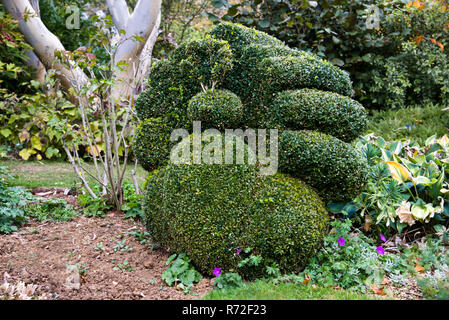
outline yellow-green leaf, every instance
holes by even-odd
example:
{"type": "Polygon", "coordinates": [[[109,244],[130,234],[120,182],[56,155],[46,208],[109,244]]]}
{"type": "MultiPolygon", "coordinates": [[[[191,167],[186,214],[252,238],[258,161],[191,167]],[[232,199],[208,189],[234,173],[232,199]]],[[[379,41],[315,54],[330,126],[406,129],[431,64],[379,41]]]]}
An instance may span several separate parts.
{"type": "Polygon", "coordinates": [[[0,129],[0,133],[6,138],[9,137],[12,133],[12,131],[10,129],[6,128],[1,130],[0,129]]]}
{"type": "Polygon", "coordinates": [[[41,151],[42,149],[42,145],[39,137],[35,136],[34,136],[32,137],[31,138],[31,144],[34,149],[41,151]]]}
{"type": "Polygon", "coordinates": [[[19,154],[22,159],[26,161],[27,160],[31,157],[30,156],[36,153],[36,151],[32,149],[24,149],[20,151],[19,154]]]}
{"type": "Polygon", "coordinates": [[[413,180],[413,178],[409,170],[399,163],[397,162],[391,161],[387,161],[386,163],[391,173],[392,178],[396,180],[400,183],[403,183],[409,180],[413,180]]]}

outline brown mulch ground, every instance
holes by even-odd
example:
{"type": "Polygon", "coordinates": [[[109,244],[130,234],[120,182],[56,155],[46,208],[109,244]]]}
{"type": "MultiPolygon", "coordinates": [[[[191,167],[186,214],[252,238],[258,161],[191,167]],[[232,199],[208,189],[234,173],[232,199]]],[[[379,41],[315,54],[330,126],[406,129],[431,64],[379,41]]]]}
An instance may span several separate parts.
{"type": "MultiPolygon", "coordinates": [[[[33,222],[11,235],[0,235],[0,281],[15,285],[18,281],[37,286],[34,296],[49,299],[73,299],[77,300],[98,299],[199,299],[212,289],[211,279],[205,278],[191,289],[191,294],[184,295],[182,290],[167,286],[161,279],[161,274],[166,268],[165,263],[170,254],[161,249],[151,250],[150,244],[141,244],[126,232],[146,230],[141,222],[123,219],[123,213],[111,212],[104,218],[94,218],[78,217],[70,222],[39,223],[33,222]],[[81,277],[79,289],[73,287],[67,281],[71,274],[67,269],[67,265],[77,265],[87,269],[85,275],[81,277]],[[125,246],[132,248],[130,252],[114,251],[113,247],[126,238],[125,246]],[[117,265],[121,264],[126,260],[135,271],[113,270],[117,265]],[[104,251],[96,250],[95,246],[102,241],[104,251]]],[[[57,191],[46,196],[64,198],[74,205],[76,197],[72,195],[64,195],[57,191]]]]}
{"type": "MultiPolygon", "coordinates": [[[[191,294],[183,294],[182,290],[167,286],[161,279],[162,272],[166,269],[165,263],[170,255],[163,249],[151,249],[151,244],[142,244],[126,233],[134,231],[145,231],[144,225],[139,221],[125,220],[121,212],[111,212],[104,218],[88,218],[81,216],[69,222],[38,223],[33,221],[15,233],[8,235],[0,235],[0,286],[5,283],[16,285],[19,281],[33,287],[32,298],[45,299],[61,299],[80,300],[103,299],[149,299],[153,300],[186,299],[199,299],[212,289],[212,279],[206,278],[191,288],[191,294]],[[67,265],[77,265],[86,270],[79,280],[79,289],[67,282],[71,275],[68,270],[67,265]],[[118,241],[126,240],[125,245],[133,249],[128,252],[114,249],[118,241]],[[120,264],[127,260],[130,267],[135,269],[131,271],[113,270],[120,264]],[[101,242],[104,251],[94,248],[101,242]]],[[[401,287],[393,286],[387,280],[381,291],[396,299],[405,300],[422,299],[422,294],[414,279],[408,279],[407,285],[401,287]]],[[[79,210],[76,191],[59,188],[34,188],[33,194],[45,198],[62,198],[79,210]]]]}

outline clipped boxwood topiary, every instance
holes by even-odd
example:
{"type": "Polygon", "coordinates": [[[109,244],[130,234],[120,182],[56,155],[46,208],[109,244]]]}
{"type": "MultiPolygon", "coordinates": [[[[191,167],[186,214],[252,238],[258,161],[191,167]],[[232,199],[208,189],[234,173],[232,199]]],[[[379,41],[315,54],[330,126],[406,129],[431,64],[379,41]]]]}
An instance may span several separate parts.
{"type": "Polygon", "coordinates": [[[367,113],[361,104],[347,97],[335,93],[322,91],[311,89],[296,90],[280,92],[272,102],[272,113],[266,122],[271,123],[271,127],[276,127],[287,128],[297,130],[316,130],[333,136],[346,142],[350,142],[359,136],[365,130],[367,122],[367,113]]]}
{"type": "Polygon", "coordinates": [[[175,114],[167,114],[166,116],[162,117],[146,119],[139,124],[136,130],[132,145],[132,151],[134,155],[145,170],[150,171],[165,165],[169,161],[170,151],[175,144],[176,143],[170,141],[170,137],[173,130],[177,128],[184,127],[189,125],[187,121],[175,114]]]}
{"type": "Polygon", "coordinates": [[[204,92],[201,92],[193,97],[189,102],[187,113],[188,118],[192,121],[202,121],[205,128],[217,128],[221,129],[228,128],[233,128],[237,126],[243,117],[243,106],[240,98],[230,91],[228,90],[208,90],[204,92]]]}
{"type": "Polygon", "coordinates": [[[211,275],[214,268],[219,267],[224,271],[237,270],[244,275],[253,276],[252,270],[239,270],[238,265],[241,259],[236,250],[251,247],[254,255],[262,255],[264,267],[276,262],[283,272],[298,272],[320,247],[327,231],[328,215],[323,203],[315,191],[296,179],[281,175],[264,178],[257,177],[255,167],[246,165],[229,165],[223,166],[201,165],[169,165],[148,177],[145,201],[145,217],[153,239],[172,252],[185,252],[191,259],[197,269],[203,273],[211,275]]]}
{"type": "Polygon", "coordinates": [[[153,66],[148,83],[149,88],[140,95],[136,102],[136,108],[138,116],[141,120],[151,118],[163,116],[167,113],[174,113],[180,116],[186,116],[186,110],[188,101],[204,87],[218,87],[224,79],[226,74],[232,67],[232,59],[233,55],[228,43],[225,41],[208,37],[202,40],[198,40],[186,43],[180,46],[169,59],[159,61],[153,66]]]}
{"type": "Polygon", "coordinates": [[[254,44],[269,46],[273,47],[280,46],[286,46],[285,43],[278,39],[263,32],[258,31],[254,29],[246,27],[240,24],[226,23],[227,22],[216,25],[210,32],[211,36],[217,39],[221,39],[227,41],[231,46],[238,56],[246,46],[254,44]]]}
{"type": "Polygon", "coordinates": [[[366,183],[367,177],[367,164],[365,159],[350,145],[334,137],[322,133],[311,131],[290,131],[288,130],[281,133],[279,139],[279,166],[281,170],[301,179],[317,189],[326,200],[345,201],[355,198],[366,183]]]}
{"type": "MultiPolygon", "coordinates": [[[[147,182],[145,202],[145,220],[154,240],[170,251],[178,253],[185,252],[202,272],[210,274],[216,266],[226,270],[234,270],[250,278],[255,270],[237,269],[239,258],[235,250],[251,247],[254,255],[262,254],[263,264],[256,272],[263,271],[263,267],[275,263],[285,272],[298,271],[319,248],[326,232],[327,214],[323,202],[317,192],[327,201],[349,199],[359,194],[366,180],[366,164],[356,149],[346,142],[360,134],[366,123],[366,115],[359,104],[351,99],[352,85],[348,74],[315,55],[287,47],[284,43],[264,33],[238,25],[226,24],[215,25],[208,37],[179,46],[168,59],[159,62],[152,68],[147,90],[139,96],[136,105],[139,119],[165,118],[167,114],[179,117],[179,121],[144,122],[135,142],[138,149],[138,159],[150,170],[157,167],[158,171],[150,172],[147,182]],[[282,174],[263,178],[256,175],[265,163],[259,161],[257,169],[251,165],[233,164],[215,165],[217,140],[203,134],[203,142],[211,142],[201,155],[211,160],[206,164],[174,165],[164,161],[171,151],[172,159],[191,159],[192,145],[178,145],[172,151],[167,139],[167,128],[183,128],[181,136],[185,137],[192,133],[192,120],[202,120],[202,129],[241,129],[254,128],[259,133],[272,128],[280,129],[279,170],[282,174]],[[306,129],[324,132],[304,131],[288,131],[306,129]],[[163,145],[167,145],[167,150],[160,152],[163,145]]],[[[208,130],[207,135],[217,133],[217,130],[208,130]]],[[[270,133],[270,143],[276,138],[270,133]]]]}

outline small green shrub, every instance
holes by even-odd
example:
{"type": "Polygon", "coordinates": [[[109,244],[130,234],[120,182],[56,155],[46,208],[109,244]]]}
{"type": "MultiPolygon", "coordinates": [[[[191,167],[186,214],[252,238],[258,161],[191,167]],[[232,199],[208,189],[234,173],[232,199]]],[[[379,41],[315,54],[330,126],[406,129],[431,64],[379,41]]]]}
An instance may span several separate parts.
{"type": "Polygon", "coordinates": [[[0,167],[0,233],[8,234],[12,232],[17,231],[19,226],[27,223],[28,219],[24,209],[28,200],[32,198],[32,195],[23,188],[17,187],[9,187],[5,182],[5,176],[7,176],[6,167],[0,167]]]}
{"type": "Polygon", "coordinates": [[[220,23],[213,28],[210,32],[211,36],[215,38],[224,40],[228,42],[237,55],[240,54],[247,45],[255,44],[275,47],[280,46],[285,46],[285,44],[280,40],[267,34],[267,33],[260,32],[254,29],[248,28],[242,25],[229,23],[220,23]]]}
{"type": "Polygon", "coordinates": [[[177,63],[189,70],[190,75],[204,85],[204,86],[213,87],[222,83],[227,73],[233,67],[233,55],[229,43],[225,41],[214,39],[209,36],[207,36],[200,40],[193,40],[183,44],[172,53],[171,60],[177,63]]]}
{"type": "Polygon", "coordinates": [[[125,202],[120,209],[121,211],[125,212],[125,219],[131,218],[132,219],[141,219],[143,215],[143,211],[142,206],[143,197],[141,194],[137,194],[135,191],[134,185],[129,183],[124,183],[123,185],[125,202]]]}
{"type": "Polygon", "coordinates": [[[204,87],[211,88],[218,87],[224,79],[225,75],[232,67],[232,53],[227,42],[206,37],[202,40],[198,40],[183,44],[175,51],[169,59],[159,61],[153,68],[149,80],[149,85],[151,89],[146,91],[139,96],[136,102],[136,108],[138,116],[141,120],[163,116],[168,113],[173,113],[181,117],[185,116],[186,106],[187,102],[204,87]]]}
{"type": "Polygon", "coordinates": [[[168,286],[176,285],[186,293],[190,292],[190,289],[194,283],[198,282],[202,280],[202,276],[191,264],[191,260],[187,257],[185,253],[178,254],[174,254],[168,258],[166,264],[168,267],[162,274],[162,280],[164,280],[168,286]]]}
{"type": "Polygon", "coordinates": [[[64,200],[60,199],[49,199],[51,200],[39,201],[33,204],[28,205],[26,210],[29,215],[35,219],[40,222],[66,221],[71,221],[77,214],[76,210],[64,200]]]}
{"type": "Polygon", "coordinates": [[[97,198],[93,198],[89,193],[83,193],[78,195],[78,203],[82,206],[85,216],[90,217],[104,217],[108,211],[113,207],[107,203],[105,199],[101,195],[101,191],[102,191],[100,186],[97,185],[93,187],[93,190],[97,196],[97,198]]]}
{"type": "Polygon", "coordinates": [[[215,279],[214,284],[214,288],[220,290],[227,290],[237,288],[243,285],[244,283],[242,277],[237,273],[222,273],[215,279]]]}
{"type": "Polygon", "coordinates": [[[227,90],[215,90],[213,91],[209,90],[205,92],[201,92],[193,97],[189,102],[187,112],[188,118],[192,121],[202,121],[202,127],[207,128],[216,128],[220,129],[236,127],[242,119],[243,115],[243,106],[240,98],[233,93],[227,90]]]}
{"type": "Polygon", "coordinates": [[[279,141],[279,166],[281,170],[301,179],[313,186],[327,200],[339,201],[344,199],[349,200],[358,195],[367,181],[367,165],[366,161],[354,147],[335,138],[321,133],[309,131],[285,131],[281,133],[279,141]]]}
{"type": "MultiPolygon", "coordinates": [[[[92,189],[97,196],[97,198],[93,198],[89,193],[78,194],[78,203],[82,206],[85,216],[92,217],[104,217],[107,213],[113,206],[107,201],[107,199],[101,196],[102,192],[102,188],[98,185],[94,185],[92,189]]],[[[142,196],[135,193],[134,185],[130,183],[123,183],[123,189],[124,203],[120,209],[125,213],[125,218],[141,219],[142,215],[142,196]]]]}
{"type": "MultiPolygon", "coordinates": [[[[241,258],[235,253],[239,248],[252,247],[254,255],[263,255],[263,264],[271,266],[273,262],[278,263],[282,271],[298,271],[319,248],[327,229],[327,212],[317,194],[303,183],[290,177],[279,175],[274,177],[258,178],[254,167],[245,165],[216,166],[212,165],[170,165],[151,175],[148,180],[145,201],[145,216],[147,225],[154,240],[174,252],[185,252],[199,271],[210,275],[216,266],[225,271],[237,270],[241,258]]],[[[244,274],[250,278],[254,274],[244,274]]]]}
{"type": "Polygon", "coordinates": [[[338,220],[331,223],[332,228],[330,233],[327,235],[323,248],[316,256],[312,258],[309,264],[301,274],[302,278],[307,277],[315,284],[326,287],[330,286],[334,287],[337,286],[348,289],[366,292],[370,285],[375,283],[380,284],[383,280],[385,275],[392,273],[398,269],[400,262],[396,256],[392,255],[382,255],[377,252],[375,242],[356,230],[352,230],[352,222],[348,219],[343,222],[338,220]],[[345,242],[338,242],[342,238],[345,242]]]}
{"type": "Polygon", "coordinates": [[[275,116],[271,120],[273,124],[277,124],[281,127],[297,130],[301,130],[305,129],[319,131],[333,136],[346,142],[350,142],[359,136],[365,129],[367,121],[366,111],[361,104],[347,97],[330,92],[323,92],[318,90],[308,89],[302,89],[293,91],[285,91],[278,94],[272,103],[273,112],[275,116]]]}

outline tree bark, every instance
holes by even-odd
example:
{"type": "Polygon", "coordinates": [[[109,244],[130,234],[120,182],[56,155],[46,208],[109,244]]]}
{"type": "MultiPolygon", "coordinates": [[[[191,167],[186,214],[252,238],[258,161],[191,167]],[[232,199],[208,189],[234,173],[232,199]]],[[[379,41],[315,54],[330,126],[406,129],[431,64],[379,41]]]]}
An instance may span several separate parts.
{"type": "Polygon", "coordinates": [[[160,33],[161,14],[159,13],[155,26],[142,51],[140,55],[140,60],[139,67],[136,79],[137,86],[135,94],[138,94],[145,90],[145,81],[148,77],[150,72],[152,60],[152,52],[155,44],[160,33]]]}
{"type": "MultiPolygon", "coordinates": [[[[114,57],[114,64],[116,65],[120,62],[124,61],[128,64],[122,67],[122,71],[117,72],[116,79],[119,83],[112,92],[112,97],[118,99],[122,97],[126,98],[134,95],[133,89],[133,84],[136,83],[136,77],[139,73],[140,63],[140,56],[145,46],[157,23],[160,12],[161,0],[139,0],[132,14],[128,19],[125,25],[125,34],[121,35],[121,40],[114,57]],[[143,37],[144,41],[136,41],[135,36],[143,37]]],[[[113,20],[121,20],[117,16],[113,20]]],[[[114,14],[114,9],[110,14],[114,14]]],[[[117,29],[120,27],[116,25],[117,29]]]]}
{"type": "MultiPolygon", "coordinates": [[[[159,32],[161,0],[139,0],[131,15],[125,0],[106,0],[115,25],[118,30],[124,30],[124,34],[120,34],[119,44],[113,59],[114,66],[121,62],[126,62],[127,66],[122,66],[122,71],[116,72],[113,76],[118,83],[112,91],[112,98],[128,98],[136,94],[135,90],[148,74],[151,63],[151,54],[159,32]],[[141,37],[144,41],[135,41],[136,36],[141,37]]],[[[8,12],[18,20],[20,29],[26,40],[35,50],[29,54],[32,63],[38,68],[37,76],[43,77],[44,68],[60,70],[59,78],[64,90],[68,93],[70,88],[79,89],[88,79],[82,70],[76,67],[70,69],[63,65],[55,62],[55,51],[65,51],[64,47],[58,38],[46,28],[39,16],[38,0],[1,0],[8,12]],[[39,59],[42,65],[38,64],[39,59]]]]}
{"type": "Polygon", "coordinates": [[[81,69],[75,68],[73,73],[61,64],[55,62],[55,50],[64,51],[66,50],[58,38],[48,30],[28,0],[2,0],[2,2],[9,13],[15,17],[19,23],[19,27],[26,40],[34,49],[36,55],[47,69],[55,69],[61,72],[59,76],[62,85],[67,93],[72,86],[79,88],[88,79],[81,69]]]}
{"type": "MultiPolygon", "coordinates": [[[[35,51],[30,51],[25,53],[28,57],[27,65],[33,68],[34,70],[33,74],[32,75],[34,80],[36,80],[40,82],[44,82],[46,73],[46,71],[45,67],[37,56],[34,52],[35,51]]],[[[40,13],[39,0],[30,0],[30,3],[33,8],[38,16],[40,17],[40,13]]]]}
{"type": "Polygon", "coordinates": [[[26,64],[34,69],[34,71],[32,75],[33,79],[40,82],[44,82],[46,73],[46,69],[45,67],[37,56],[34,52],[35,51],[29,51],[25,53],[27,55],[28,59],[26,63],[26,64]]]}

